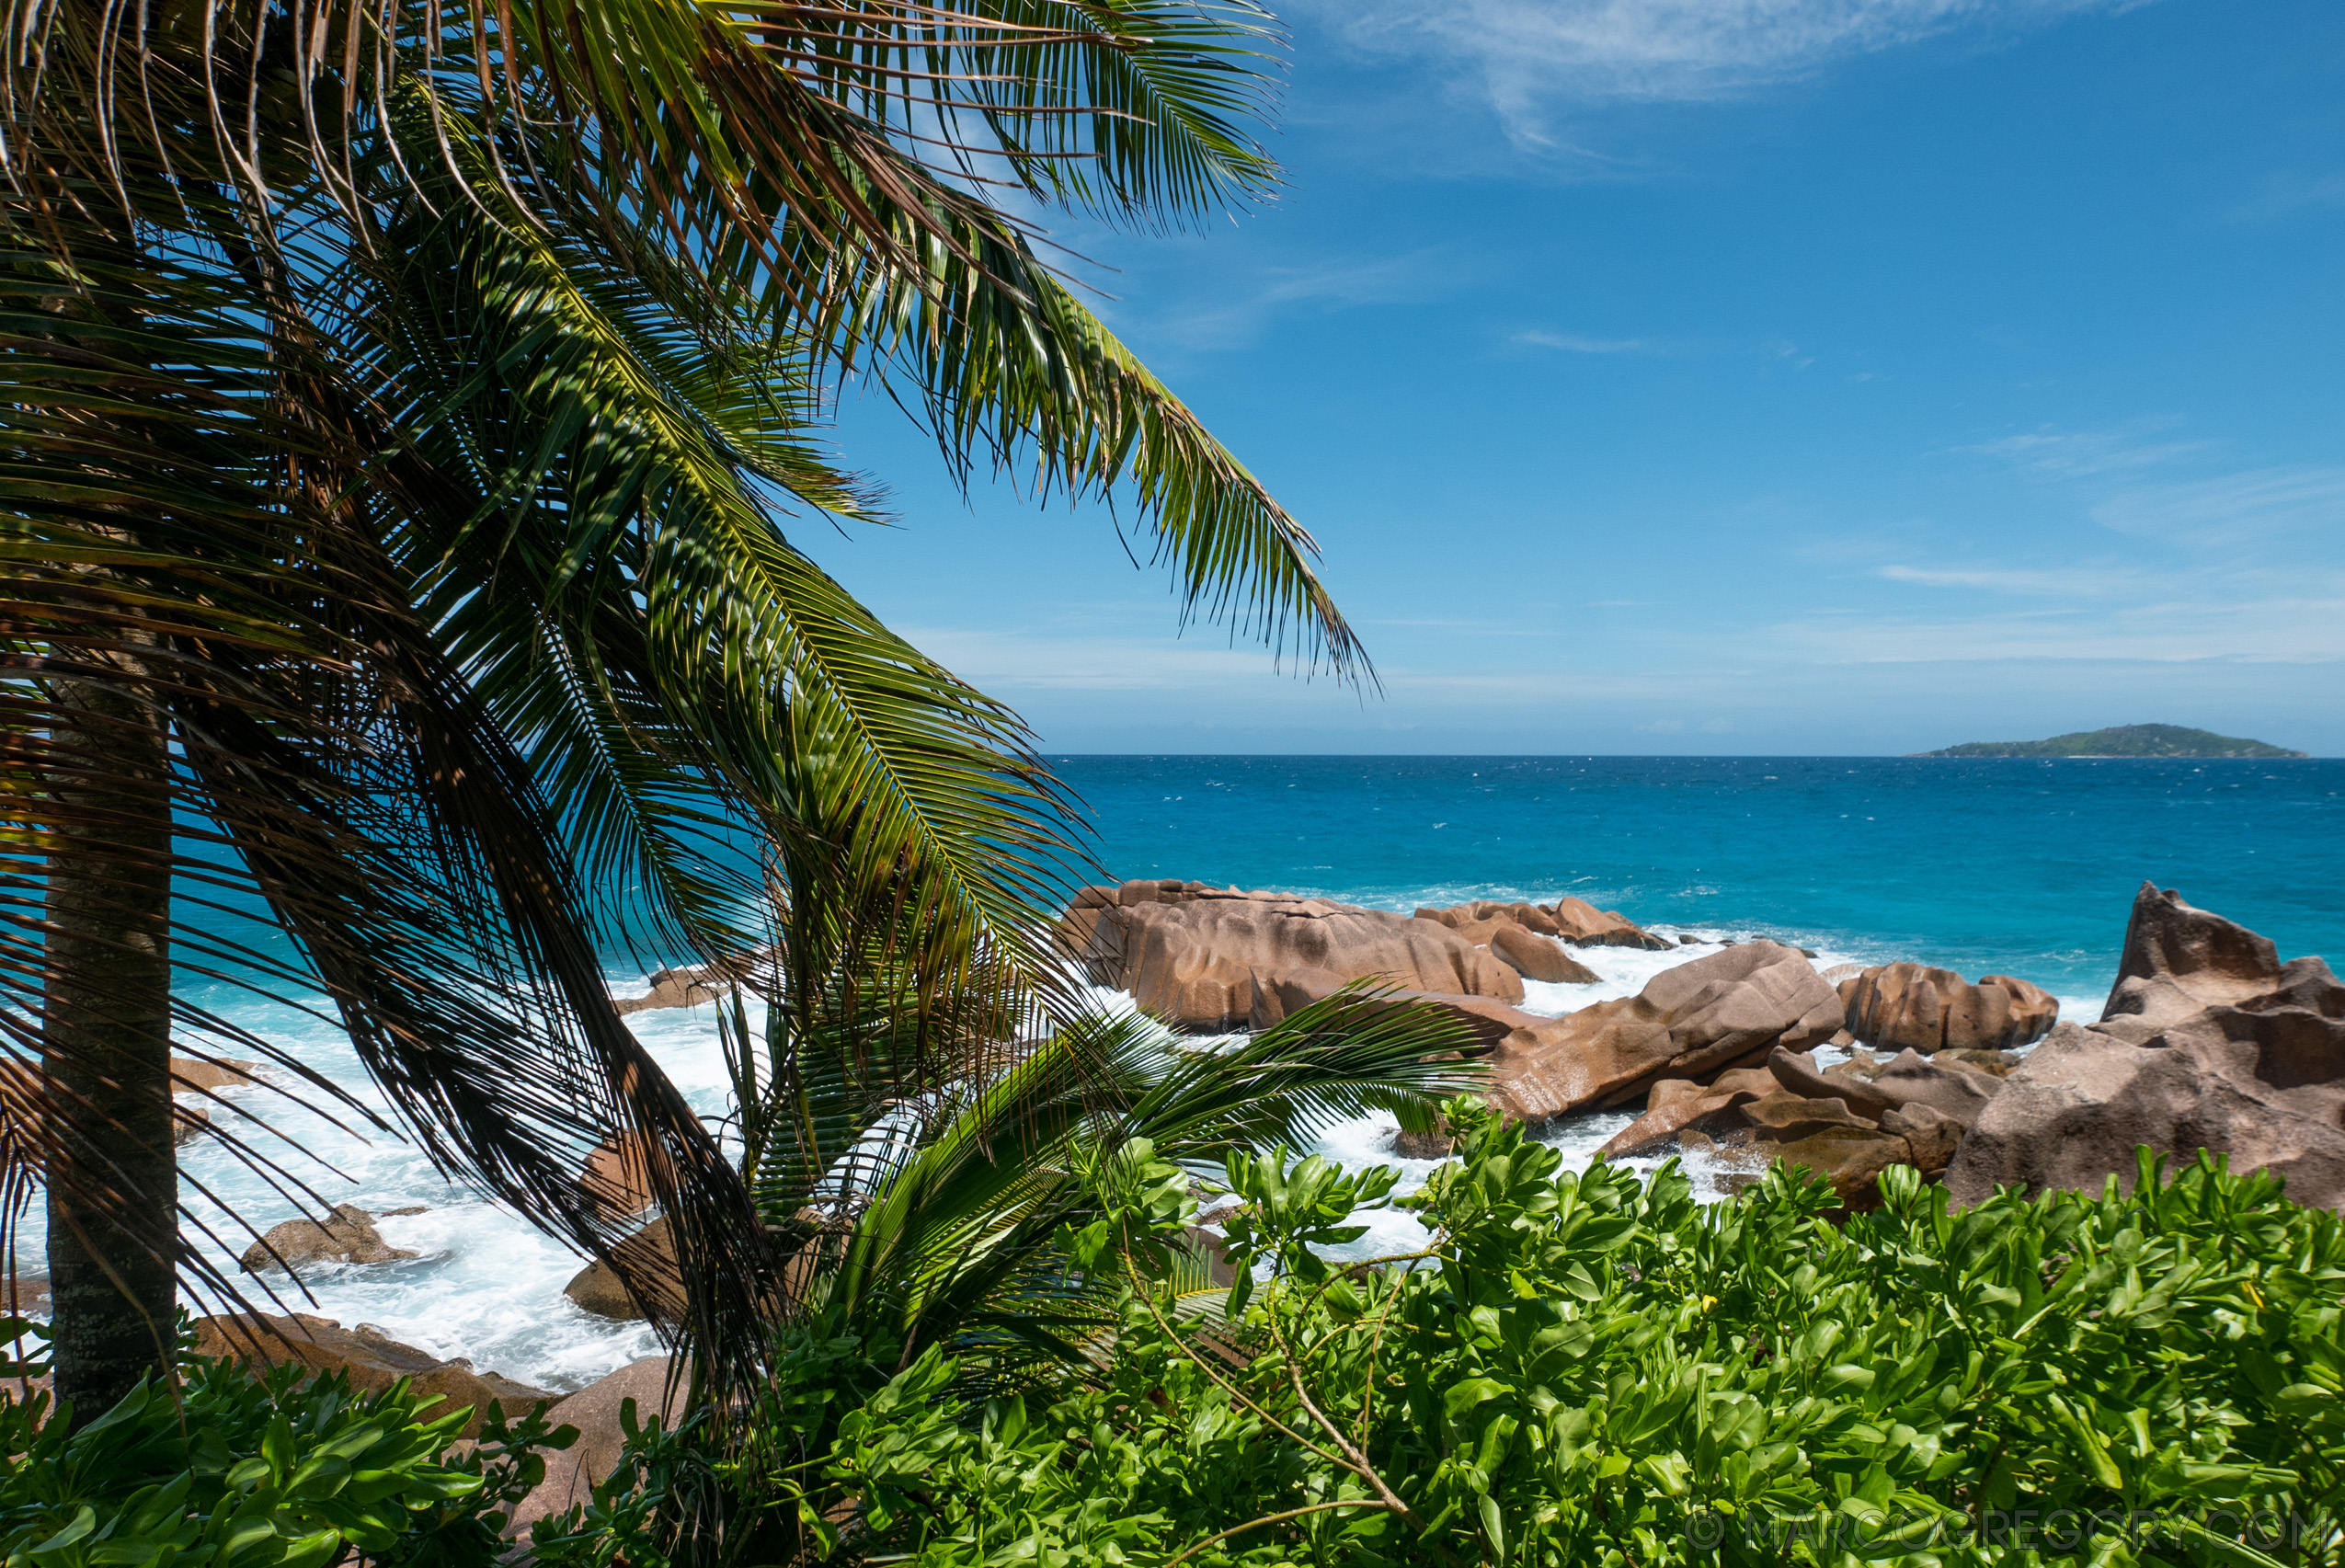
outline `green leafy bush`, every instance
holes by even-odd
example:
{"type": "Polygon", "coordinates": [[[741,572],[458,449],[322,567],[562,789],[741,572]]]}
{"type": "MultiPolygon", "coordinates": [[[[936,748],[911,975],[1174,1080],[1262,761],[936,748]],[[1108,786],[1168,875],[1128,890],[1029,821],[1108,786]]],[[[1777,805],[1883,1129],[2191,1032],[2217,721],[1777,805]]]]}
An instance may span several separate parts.
{"type": "MultiPolygon", "coordinates": [[[[375,1563],[453,1568],[493,1562],[509,1545],[498,1535],[506,1507],[544,1477],[540,1448],[566,1448],[575,1431],[548,1432],[540,1410],[511,1428],[492,1413],[477,1445],[460,1454],[449,1453],[470,1412],[427,1412],[404,1379],[378,1395],[355,1395],[343,1374],[311,1379],[295,1364],[256,1377],[235,1363],[189,1358],[178,1391],[144,1381],[112,1409],[76,1431],[48,1415],[46,1393],[28,1403],[0,1402],[0,1554],[10,1568],[322,1568],[358,1554],[375,1563]]],[[[31,1329],[21,1322],[0,1325],[0,1335],[31,1329]]]]}
{"type": "Polygon", "coordinates": [[[957,1368],[933,1348],[841,1423],[830,1461],[789,1501],[834,1551],[925,1564],[1593,1564],[2091,1562],[2258,1564],[2337,1561],[2345,1379],[2339,1312],[2345,1253],[2336,1216],[2286,1205],[2275,1182],[2201,1161],[2167,1181],[2146,1157],[2133,1194],[2005,1196],[1959,1215],[1910,1172],[1892,1173],[1880,1212],[1849,1219],[1806,1173],[1775,1172],[1733,1201],[1704,1207],[1673,1168],[1645,1181],[1616,1167],[1563,1173],[1557,1154],[1466,1100],[1450,1108],[1460,1156],[1411,1199],[1429,1230],[1423,1253],[1364,1266],[1328,1264],[1314,1248],[1357,1237],[1356,1214],[1390,1201],[1390,1172],[1344,1173],[1317,1159],[1231,1159],[1225,1175],[1245,1207],[1227,1228],[1237,1260],[1269,1276],[1240,1282],[1218,1316],[1151,1276],[1156,1242],[1188,1219],[1147,1150],[1134,1150],[1110,1229],[1074,1239],[1092,1267],[1126,1275],[1121,1323],[1090,1374],[969,1411],[947,1396],[957,1368]]]}

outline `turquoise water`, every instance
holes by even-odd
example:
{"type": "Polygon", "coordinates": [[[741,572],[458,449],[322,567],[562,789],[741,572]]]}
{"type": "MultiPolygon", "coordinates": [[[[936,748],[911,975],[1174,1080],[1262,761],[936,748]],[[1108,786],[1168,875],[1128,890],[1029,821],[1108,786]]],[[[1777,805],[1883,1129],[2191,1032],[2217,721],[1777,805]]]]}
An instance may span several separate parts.
{"type": "Polygon", "coordinates": [[[2203,761],[1750,758],[1090,757],[1052,759],[1096,815],[1099,861],[1119,878],[1172,876],[1300,892],[1399,909],[1477,897],[1582,897],[1651,925],[1781,937],[1873,962],[1912,957],[1963,971],[2014,974],[2072,999],[2103,993],[2111,981],[2133,895],[2145,878],[2271,936],[2285,957],[2314,952],[2345,964],[2345,761],[2203,761]]]}

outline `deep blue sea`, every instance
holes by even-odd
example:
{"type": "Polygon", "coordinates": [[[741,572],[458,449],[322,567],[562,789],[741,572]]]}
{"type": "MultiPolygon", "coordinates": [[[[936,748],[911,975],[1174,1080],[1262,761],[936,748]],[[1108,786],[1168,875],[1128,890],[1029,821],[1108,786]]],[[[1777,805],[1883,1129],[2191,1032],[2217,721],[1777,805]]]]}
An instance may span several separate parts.
{"type": "Polygon", "coordinates": [[[1964,972],[2016,974],[2067,998],[2106,993],[2136,888],[2147,879],[2272,937],[2284,957],[2314,953],[2345,965],[2345,761],[2239,761],[1814,758],[1070,756],[1052,761],[1095,814],[1098,860],[1115,877],[1172,877],[1304,892],[1396,909],[1481,897],[1581,897],[1649,925],[1776,936],[1874,962],[1912,957],[1964,972]]]}

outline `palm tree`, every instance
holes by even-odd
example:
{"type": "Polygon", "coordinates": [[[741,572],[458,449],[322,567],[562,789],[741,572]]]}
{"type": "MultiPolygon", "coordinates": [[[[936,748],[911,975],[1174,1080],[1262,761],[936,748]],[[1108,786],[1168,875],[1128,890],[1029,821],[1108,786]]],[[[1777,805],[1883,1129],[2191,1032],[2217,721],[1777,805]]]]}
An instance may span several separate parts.
{"type": "MultiPolygon", "coordinates": [[[[10,0],[4,89],[6,397],[0,397],[0,1093],[46,1175],[58,1390],[86,1420],[167,1358],[175,1280],[237,1299],[178,1233],[168,1055],[175,1028],[274,1058],[327,1110],[365,1115],[347,1094],[196,1003],[175,974],[296,999],[337,1019],[407,1129],[440,1164],[624,1271],[577,1157],[614,1132],[641,1147],[683,1263],[682,1339],[720,1385],[749,1378],[777,1265],[748,1184],[614,1015],[602,990],[597,933],[671,957],[779,950],[831,877],[911,994],[915,1059],[935,1000],[977,993],[1047,999],[1047,907],[1078,839],[1069,801],[1014,716],[892,634],[789,543],[793,519],[875,517],[877,499],[818,439],[844,381],[875,380],[927,423],[950,464],[1028,464],[1041,494],[1125,495],[1186,604],[1345,678],[1364,671],[1356,642],[1312,573],[1313,542],[1042,261],[1023,210],[1172,223],[1261,198],[1276,174],[1247,130],[1263,109],[1275,34],[1246,0],[514,0],[452,6],[409,0],[10,0]]],[[[207,1131],[297,1193],[302,1176],[222,1122],[207,1131]]]]}

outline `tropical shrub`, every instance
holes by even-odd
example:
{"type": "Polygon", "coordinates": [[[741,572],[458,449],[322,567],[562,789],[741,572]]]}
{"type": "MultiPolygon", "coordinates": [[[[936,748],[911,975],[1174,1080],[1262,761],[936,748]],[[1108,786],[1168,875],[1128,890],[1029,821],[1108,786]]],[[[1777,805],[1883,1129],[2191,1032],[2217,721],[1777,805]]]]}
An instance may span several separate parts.
{"type": "Polygon", "coordinates": [[[2339,1311],[2345,1253],[2336,1215],[2289,1206],[2270,1175],[2234,1175],[2204,1157],[2168,1180],[2146,1153],[2132,1193],[2006,1195],[1959,1215],[1910,1172],[1892,1173],[1880,1212],[1850,1219],[1807,1173],[1774,1171],[1732,1202],[1701,1207],[1673,1166],[1648,1179],[1601,1163],[1582,1173],[1470,1100],[1451,1105],[1459,1155],[1413,1197],[1427,1243],[1411,1257],[1342,1265],[1322,1252],[1360,1237],[1359,1214],[1391,1202],[1392,1171],[1344,1172],[1317,1158],[1231,1156],[1222,1175],[1244,1207],[1227,1228],[1241,1276],[1216,1315],[1169,1291],[1157,1249],[1189,1220],[1186,1174],[1137,1144],[1102,1189],[1110,1219],[1070,1240],[1091,1269],[1125,1277],[1119,1325],[1089,1374],[970,1407],[946,1396],[963,1374],[941,1346],[925,1353],[841,1422],[829,1463],[751,1505],[795,1506],[837,1552],[939,1567],[1003,1563],[1596,1563],[1935,1562],[2285,1562],[2337,1560],[2345,1379],[2339,1311]]]}
{"type": "MultiPolygon", "coordinates": [[[[312,1378],[297,1364],[256,1377],[234,1362],[183,1359],[180,1388],[151,1379],[80,1429],[52,1414],[46,1392],[25,1402],[0,1401],[0,1556],[10,1568],[169,1568],[173,1564],[251,1568],[323,1568],[360,1554],[375,1564],[448,1568],[491,1564],[510,1545],[499,1536],[508,1507],[544,1477],[541,1448],[567,1448],[576,1430],[548,1431],[540,1410],[509,1428],[494,1412],[477,1444],[461,1454],[449,1451],[471,1413],[427,1409],[404,1379],[380,1394],[354,1394],[345,1374],[312,1378]]],[[[0,1333],[29,1329],[19,1320],[0,1333]]]]}

